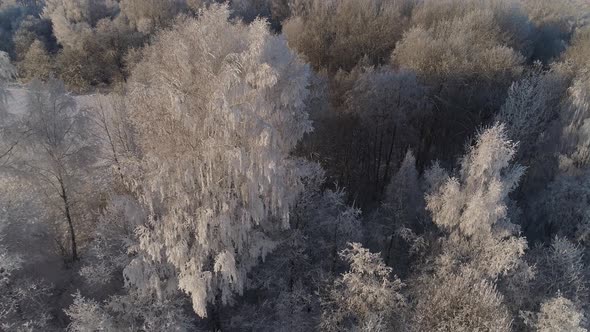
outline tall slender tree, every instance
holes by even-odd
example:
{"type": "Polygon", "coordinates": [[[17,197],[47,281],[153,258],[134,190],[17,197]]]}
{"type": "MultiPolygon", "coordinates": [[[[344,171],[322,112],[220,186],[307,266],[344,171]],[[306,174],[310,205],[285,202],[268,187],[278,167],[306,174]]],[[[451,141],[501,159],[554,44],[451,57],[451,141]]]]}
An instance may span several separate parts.
{"type": "Polygon", "coordinates": [[[57,213],[58,220],[63,218],[66,226],[65,231],[68,235],[69,253],[73,261],[78,260],[77,228],[83,220],[76,220],[84,212],[80,205],[83,200],[87,198],[82,192],[91,167],[94,160],[94,145],[89,139],[87,116],[77,109],[75,99],[67,94],[62,82],[52,79],[45,83],[35,81],[29,85],[28,102],[28,113],[25,117],[22,127],[25,140],[25,155],[23,159],[23,170],[34,182],[45,196],[50,211],[57,213]]]}

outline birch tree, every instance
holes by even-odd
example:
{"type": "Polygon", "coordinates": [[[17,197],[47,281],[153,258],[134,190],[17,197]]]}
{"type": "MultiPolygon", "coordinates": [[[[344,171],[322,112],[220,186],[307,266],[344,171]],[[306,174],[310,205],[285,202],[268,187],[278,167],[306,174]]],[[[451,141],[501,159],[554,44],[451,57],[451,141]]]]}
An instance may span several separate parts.
{"type": "MultiPolygon", "coordinates": [[[[65,225],[64,233],[68,234],[66,242],[69,246],[69,255],[73,261],[78,260],[78,243],[77,239],[78,231],[77,227],[82,225],[83,218],[81,214],[86,212],[81,206],[84,199],[91,199],[87,194],[82,194],[93,160],[94,145],[88,139],[87,117],[77,110],[75,100],[67,94],[62,82],[53,79],[44,84],[37,81],[31,83],[28,98],[28,107],[29,113],[26,117],[23,126],[24,133],[26,137],[23,170],[34,182],[46,198],[49,213],[55,213],[57,220],[62,219],[65,225]]],[[[100,191],[95,186],[92,192],[96,194],[100,191]]]]}
{"type": "MultiPolygon", "coordinates": [[[[245,273],[275,246],[268,234],[274,230],[289,228],[289,210],[302,188],[301,178],[307,170],[305,161],[292,158],[289,154],[303,134],[312,129],[304,108],[304,102],[309,93],[307,89],[309,70],[288,48],[284,39],[270,34],[266,22],[257,19],[250,25],[228,22],[229,12],[227,6],[215,5],[202,12],[198,20],[188,19],[178,23],[170,30],[161,33],[154,44],[146,49],[143,62],[136,66],[129,85],[128,105],[141,157],[137,167],[140,175],[135,179],[135,189],[150,213],[146,226],[139,227],[140,247],[152,261],[171,263],[180,289],[190,295],[195,312],[202,317],[208,316],[206,303],[213,302],[217,305],[230,303],[233,292],[243,293],[245,273]]],[[[129,280],[145,280],[142,262],[134,261],[126,271],[129,280]]]]}

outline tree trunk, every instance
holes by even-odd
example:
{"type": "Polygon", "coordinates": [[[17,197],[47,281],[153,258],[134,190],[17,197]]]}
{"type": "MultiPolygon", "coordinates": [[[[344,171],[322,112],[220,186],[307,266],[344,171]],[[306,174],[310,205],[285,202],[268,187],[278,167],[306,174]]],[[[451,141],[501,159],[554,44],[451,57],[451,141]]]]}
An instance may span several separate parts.
{"type": "Polygon", "coordinates": [[[386,252],[385,263],[390,266],[391,250],[393,249],[393,245],[395,236],[395,231],[392,231],[389,242],[388,247],[386,252]]]}
{"type": "Polygon", "coordinates": [[[76,261],[79,259],[77,251],[77,246],[75,233],[73,223],[72,217],[71,216],[69,199],[65,189],[65,187],[62,179],[59,179],[61,190],[61,197],[64,203],[64,213],[66,217],[68,223],[71,242],[72,261],[76,261]]]}
{"type": "Polygon", "coordinates": [[[330,271],[334,273],[336,266],[338,258],[338,223],[336,223],[334,227],[333,241],[332,256],[332,261],[330,271]]]}
{"type": "Polygon", "coordinates": [[[386,166],[384,175],[382,185],[380,193],[383,194],[384,190],[388,185],[389,175],[390,174],[392,158],[394,150],[397,127],[395,126],[394,126],[388,153],[386,159],[386,166]]]}
{"type": "Polygon", "coordinates": [[[379,145],[376,169],[376,182],[375,180],[376,196],[379,197],[380,195],[380,174],[382,158],[383,142],[384,134],[383,129],[380,133],[379,145]]]}

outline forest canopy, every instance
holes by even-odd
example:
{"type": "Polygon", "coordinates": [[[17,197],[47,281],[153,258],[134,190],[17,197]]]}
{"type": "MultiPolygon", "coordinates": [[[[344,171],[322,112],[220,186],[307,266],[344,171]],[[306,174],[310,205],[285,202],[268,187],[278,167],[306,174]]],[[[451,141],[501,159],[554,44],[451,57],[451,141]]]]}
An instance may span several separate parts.
{"type": "Polygon", "coordinates": [[[590,2],[583,0],[0,0],[0,331],[142,331],[400,331],[581,332],[590,330],[590,15],[590,2]]]}

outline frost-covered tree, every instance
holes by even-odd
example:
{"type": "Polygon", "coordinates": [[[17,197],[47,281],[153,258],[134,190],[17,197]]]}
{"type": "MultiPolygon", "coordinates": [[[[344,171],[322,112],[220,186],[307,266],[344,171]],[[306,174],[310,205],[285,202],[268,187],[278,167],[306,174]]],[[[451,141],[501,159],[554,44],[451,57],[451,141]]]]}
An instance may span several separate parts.
{"type": "MultiPolygon", "coordinates": [[[[445,5],[436,5],[439,9],[449,11],[451,15],[437,15],[435,21],[429,24],[422,24],[408,30],[393,52],[392,60],[394,65],[404,68],[412,69],[432,80],[451,79],[458,83],[467,81],[472,75],[479,75],[483,78],[494,80],[510,80],[519,69],[523,60],[518,50],[507,45],[510,37],[510,31],[503,30],[505,26],[501,24],[502,15],[511,15],[504,12],[500,12],[493,6],[486,6],[483,2],[473,1],[444,1],[445,5]],[[468,4],[465,9],[450,12],[449,2],[459,4],[464,3],[468,4]],[[478,3],[483,5],[474,5],[478,3]]],[[[436,3],[436,1],[427,1],[421,6],[425,7],[436,3]]],[[[424,14],[423,9],[417,9],[417,15],[424,14]]],[[[523,39],[517,34],[513,37],[518,40],[523,39]]]]}
{"type": "Polygon", "coordinates": [[[112,319],[101,307],[96,301],[85,299],[79,292],[75,294],[72,305],[65,311],[71,320],[71,322],[68,327],[68,331],[79,332],[92,330],[107,331],[114,331],[112,319]]]}
{"type": "Polygon", "coordinates": [[[578,232],[587,221],[589,217],[588,210],[588,203],[590,200],[590,182],[588,176],[588,170],[579,174],[570,175],[568,174],[559,174],[552,182],[548,184],[547,188],[531,199],[529,216],[531,225],[529,227],[531,231],[549,240],[556,235],[576,241],[578,232]]]}
{"type": "Polygon", "coordinates": [[[143,331],[147,332],[170,331],[187,332],[193,330],[192,319],[182,310],[183,302],[169,300],[157,301],[150,297],[144,297],[132,291],[126,294],[113,296],[103,303],[83,297],[79,292],[75,294],[73,303],[65,311],[71,321],[66,330],[73,332],[100,331],[110,332],[123,331],[143,331]]]}
{"type": "Polygon", "coordinates": [[[125,54],[129,48],[139,46],[145,38],[143,34],[136,33],[120,20],[112,21],[108,19],[103,19],[86,35],[81,38],[78,46],[66,46],[59,51],[55,57],[55,67],[61,79],[72,89],[84,92],[92,87],[107,84],[111,84],[124,80],[123,72],[125,65],[124,60],[125,54]]]}
{"type": "Polygon", "coordinates": [[[125,103],[125,96],[114,93],[107,95],[97,95],[91,99],[92,103],[89,106],[89,116],[92,123],[93,131],[96,135],[96,139],[99,143],[100,155],[106,165],[111,167],[120,181],[119,185],[124,185],[125,179],[123,175],[123,169],[128,162],[133,158],[133,153],[136,152],[134,141],[132,128],[125,103]]]}
{"type": "Polygon", "coordinates": [[[231,325],[237,329],[250,329],[260,331],[309,331],[315,329],[319,323],[321,312],[319,295],[317,291],[332,283],[335,272],[342,271],[345,267],[339,258],[338,253],[345,249],[348,241],[358,241],[363,237],[359,210],[345,204],[345,193],[341,190],[337,191],[327,190],[323,192],[319,190],[320,182],[307,183],[306,190],[293,208],[291,228],[282,234],[281,243],[266,259],[263,263],[249,274],[249,282],[254,293],[259,294],[258,299],[254,304],[243,304],[236,312],[230,311],[231,325]]]}
{"type": "Polygon", "coordinates": [[[134,231],[136,227],[142,224],[145,219],[145,213],[139,203],[129,196],[123,195],[113,195],[99,218],[92,241],[87,252],[84,266],[80,269],[80,273],[89,285],[100,288],[114,280],[121,280],[123,277],[123,270],[130,262],[134,254],[134,248],[139,243],[134,231]]]}
{"type": "Polygon", "coordinates": [[[528,325],[539,332],[554,332],[558,331],[579,332],[584,332],[588,331],[585,327],[586,321],[583,311],[579,310],[574,304],[574,303],[561,295],[556,296],[542,303],[539,313],[535,315],[530,315],[527,321],[528,325]]]}
{"type": "Polygon", "coordinates": [[[423,195],[420,186],[418,172],[416,169],[416,160],[412,151],[408,150],[398,170],[387,187],[386,192],[386,197],[383,202],[384,207],[391,210],[395,214],[395,218],[400,219],[400,223],[406,223],[411,224],[415,222],[421,211],[424,207],[422,203],[423,195]]]}
{"type": "Polygon", "coordinates": [[[143,0],[0,0],[0,234],[0,330],[141,331],[178,331],[211,330],[279,332],[336,331],[582,331],[590,326],[582,314],[589,310],[590,177],[590,5],[586,0],[227,0],[143,0]],[[459,161],[467,140],[473,144],[459,161]]]}
{"type": "MultiPolygon", "coordinates": [[[[128,9],[127,5],[129,1],[119,4],[119,1],[105,0],[96,1],[80,0],[48,0],[43,11],[44,17],[51,21],[57,41],[62,47],[55,56],[55,68],[58,75],[70,88],[79,91],[85,91],[94,86],[122,81],[124,77],[124,57],[129,48],[141,46],[153,30],[145,31],[138,31],[136,27],[125,14],[124,9],[128,9]]],[[[170,7],[171,1],[154,1],[164,8],[170,7]]]]}
{"type": "Polygon", "coordinates": [[[168,26],[176,15],[186,9],[186,0],[171,0],[167,1],[157,0],[120,0],[119,5],[122,15],[127,19],[131,27],[143,33],[149,33],[159,28],[164,28],[168,26]]]}
{"type": "Polygon", "coordinates": [[[426,197],[427,209],[431,213],[433,222],[445,235],[440,244],[440,252],[435,251],[434,263],[424,267],[423,274],[418,277],[418,283],[412,291],[415,295],[416,303],[412,327],[417,331],[445,330],[452,331],[509,331],[512,319],[508,308],[503,302],[503,296],[496,289],[496,280],[507,277],[523,264],[522,257],[527,246],[526,240],[518,235],[518,227],[510,222],[508,210],[509,204],[508,194],[515,189],[524,168],[510,164],[516,153],[516,144],[508,139],[503,125],[498,124],[483,131],[461,161],[457,177],[448,177],[435,169],[427,177],[440,180],[429,181],[438,189],[430,190],[426,197]]]}
{"type": "Polygon", "coordinates": [[[590,12],[590,4],[582,0],[552,1],[550,0],[520,0],[521,5],[530,19],[535,28],[534,56],[542,60],[547,61],[558,56],[568,47],[567,43],[576,27],[583,27],[588,18],[588,12],[590,12]]]}
{"type": "Polygon", "coordinates": [[[584,261],[584,247],[578,244],[573,243],[566,238],[555,236],[548,248],[536,248],[532,253],[532,263],[536,266],[537,276],[533,282],[533,293],[537,298],[546,299],[556,296],[558,293],[574,302],[577,306],[582,306],[586,305],[590,291],[590,286],[589,281],[590,273],[584,261]]]}
{"type": "Polygon", "coordinates": [[[18,55],[18,51],[17,47],[19,46],[16,39],[17,34],[23,24],[26,25],[29,16],[38,16],[40,11],[40,7],[31,6],[27,6],[22,3],[10,0],[3,3],[5,4],[0,3],[0,51],[7,52],[13,59],[18,55]]]}
{"type": "Polygon", "coordinates": [[[40,17],[36,12],[24,18],[22,22],[19,25],[13,36],[14,44],[14,57],[16,61],[22,61],[25,55],[33,43],[37,40],[41,41],[44,47],[43,48],[51,51],[55,50],[56,43],[55,38],[52,33],[51,22],[47,19],[40,17]]]}
{"type": "Polygon", "coordinates": [[[92,197],[100,194],[100,187],[94,185],[92,192],[87,191],[94,158],[94,143],[89,140],[88,121],[83,112],[77,109],[75,100],[66,93],[63,83],[52,78],[46,83],[35,81],[30,84],[27,103],[28,112],[23,121],[23,133],[26,137],[24,146],[25,150],[22,160],[22,171],[37,185],[39,190],[45,195],[48,208],[48,213],[53,214],[56,220],[61,220],[57,224],[58,229],[62,229],[67,236],[63,241],[69,247],[68,254],[72,260],[78,260],[78,248],[77,237],[79,231],[78,227],[82,227],[84,220],[83,215],[88,216],[87,206],[82,205],[85,200],[92,201],[92,197]]]}
{"type": "Polygon", "coordinates": [[[568,173],[576,173],[576,170],[584,170],[590,163],[590,76],[589,72],[581,71],[574,80],[568,91],[565,107],[560,114],[563,128],[563,133],[561,141],[561,168],[568,173]]]}
{"type": "Polygon", "coordinates": [[[563,94],[561,102],[556,109],[554,124],[543,135],[544,139],[538,139],[535,145],[531,145],[531,153],[538,161],[531,166],[532,170],[543,169],[537,176],[527,176],[527,181],[536,186],[537,190],[529,190],[530,194],[527,201],[526,220],[526,231],[532,235],[542,237],[547,243],[556,235],[577,241],[577,232],[587,221],[588,188],[587,173],[590,160],[590,96],[588,92],[590,87],[590,77],[586,71],[581,69],[579,64],[567,60],[563,63],[553,66],[566,76],[570,76],[567,80],[570,86],[563,94]]]}
{"type": "Polygon", "coordinates": [[[312,210],[298,217],[305,219],[305,231],[310,239],[314,244],[314,248],[309,248],[309,254],[317,261],[324,265],[327,270],[336,270],[339,253],[346,248],[348,242],[362,239],[361,219],[360,221],[361,210],[345,204],[345,192],[342,190],[333,191],[328,189],[320,197],[316,197],[317,202],[309,202],[305,207],[312,210]]]}
{"type": "Polygon", "coordinates": [[[41,41],[35,40],[30,46],[24,55],[22,61],[18,63],[19,73],[22,78],[29,79],[37,78],[41,80],[47,80],[54,70],[53,67],[53,60],[48,53],[41,41]]]}
{"type": "Polygon", "coordinates": [[[508,210],[509,202],[508,194],[515,189],[524,171],[524,167],[510,164],[516,153],[516,144],[509,140],[503,125],[497,124],[482,132],[478,137],[476,143],[463,158],[458,176],[449,178],[433,193],[427,196],[427,209],[431,212],[434,223],[442,230],[448,233],[447,243],[443,257],[445,264],[455,261],[461,265],[467,263],[484,278],[495,278],[506,273],[515,267],[527,246],[526,240],[518,236],[518,226],[510,222],[508,210]]]}
{"type": "Polygon", "coordinates": [[[350,269],[335,280],[322,304],[323,309],[320,329],[327,331],[386,331],[394,329],[400,322],[407,299],[399,291],[405,285],[395,276],[391,276],[392,268],[386,266],[379,253],[371,253],[359,243],[351,243],[348,248],[343,250],[338,254],[350,265],[350,269]]]}
{"type": "Polygon", "coordinates": [[[401,36],[407,21],[407,11],[411,4],[407,1],[345,0],[325,1],[313,0],[307,5],[308,9],[287,20],[283,26],[283,31],[289,41],[289,45],[301,53],[313,65],[315,69],[326,68],[331,72],[335,72],[339,69],[350,71],[364,56],[369,59],[371,65],[381,64],[386,62],[397,41],[401,36]]]}
{"type": "MultiPolygon", "coordinates": [[[[4,195],[0,195],[0,288],[0,329],[8,331],[33,331],[45,329],[50,318],[49,309],[47,306],[47,298],[50,294],[51,290],[47,284],[37,279],[33,279],[28,276],[23,276],[21,271],[26,263],[24,257],[11,251],[6,244],[6,237],[9,235],[7,231],[11,223],[20,221],[10,220],[5,217],[12,217],[10,210],[10,203],[4,195]]],[[[1,183],[6,186],[7,182],[4,181],[1,183]]]]}
{"type": "MultiPolygon", "coordinates": [[[[421,26],[427,29],[435,28],[437,25],[446,24],[451,21],[468,16],[474,12],[478,12],[482,15],[480,25],[472,32],[476,34],[485,33],[485,28],[491,28],[489,36],[494,36],[499,44],[504,44],[509,47],[517,49],[524,55],[529,54],[532,35],[534,33],[533,28],[522,5],[522,1],[500,0],[481,1],[477,0],[427,0],[418,2],[412,12],[411,21],[413,26],[421,26]],[[490,15],[491,14],[495,27],[488,26],[490,15]],[[497,34],[498,31],[503,33],[497,34]]],[[[493,42],[491,41],[480,41],[483,42],[493,42]]],[[[462,38],[465,36],[456,36],[462,38]]]]}
{"type": "MultiPolygon", "coordinates": [[[[397,258],[393,251],[403,243],[409,246],[410,253],[418,253],[426,243],[415,233],[424,231],[424,211],[425,207],[424,196],[416,167],[416,160],[412,152],[408,150],[398,170],[389,183],[380,209],[373,219],[376,223],[372,233],[372,239],[379,242],[386,263],[391,264],[393,260],[398,263],[408,258],[405,254],[397,258]]],[[[401,269],[400,264],[394,264],[401,269]]]]}
{"type": "Polygon", "coordinates": [[[46,0],[43,12],[43,16],[51,21],[54,34],[57,40],[61,45],[71,47],[75,49],[81,49],[83,46],[83,41],[87,36],[92,34],[92,29],[100,19],[112,15],[115,8],[115,2],[110,0],[46,0]]]}
{"type": "Polygon", "coordinates": [[[574,65],[575,68],[579,70],[584,70],[584,68],[588,69],[589,67],[587,60],[587,57],[590,52],[590,26],[580,26],[575,32],[573,36],[569,46],[566,50],[563,55],[563,59],[567,62],[574,65]]]}
{"type": "Polygon", "coordinates": [[[424,150],[428,151],[428,158],[421,156],[421,151],[416,150],[420,163],[427,163],[429,159],[438,159],[450,163],[449,157],[460,153],[458,149],[468,137],[475,135],[478,127],[493,116],[501,106],[510,84],[519,77],[523,69],[525,48],[527,38],[526,20],[510,0],[504,1],[453,0],[435,1],[421,1],[412,14],[413,26],[404,32],[404,36],[396,45],[391,58],[392,67],[414,71],[422,81],[432,87],[431,97],[436,110],[421,133],[421,139],[425,141],[424,150]]]}
{"type": "Polygon", "coordinates": [[[492,282],[480,279],[479,274],[471,270],[464,270],[458,273],[441,273],[420,282],[414,291],[417,297],[417,302],[411,317],[410,331],[457,331],[464,332],[473,331],[506,332],[511,331],[512,316],[503,302],[503,297],[497,290],[492,282]]]}
{"type": "Polygon", "coordinates": [[[553,172],[551,180],[544,189],[532,198],[529,203],[530,207],[529,218],[530,228],[549,240],[555,235],[566,237],[571,240],[577,240],[578,234],[587,222],[587,207],[589,196],[587,175],[590,162],[590,94],[588,93],[590,85],[590,77],[586,71],[577,71],[560,109],[559,118],[560,139],[555,154],[559,164],[553,172]]]}
{"type": "Polygon", "coordinates": [[[150,331],[154,332],[166,330],[189,331],[192,326],[193,321],[186,309],[188,304],[187,298],[178,292],[172,292],[158,298],[155,294],[139,291],[137,280],[129,280],[126,268],[133,269],[132,260],[143,254],[138,251],[139,240],[134,229],[145,221],[146,214],[139,202],[129,195],[112,195],[98,220],[93,239],[85,253],[84,264],[78,272],[84,279],[84,289],[87,296],[83,296],[80,291],[73,294],[74,301],[64,312],[72,319],[68,329],[72,331],[86,331],[92,329],[108,331],[150,331]]]}
{"type": "Polygon", "coordinates": [[[509,137],[514,140],[519,141],[520,155],[536,152],[532,149],[537,144],[541,134],[546,130],[549,122],[555,118],[560,107],[561,100],[567,88],[567,78],[561,76],[558,72],[554,71],[542,72],[540,67],[536,67],[535,69],[519,81],[513,83],[509,89],[507,99],[497,115],[496,120],[505,124],[509,137]]]}
{"type": "Polygon", "coordinates": [[[14,280],[8,285],[0,286],[2,293],[0,296],[0,328],[7,331],[29,331],[46,330],[49,325],[48,323],[51,319],[48,306],[50,302],[48,300],[52,291],[51,287],[41,281],[28,278],[24,278],[20,280],[14,280]]]}
{"type": "MultiPolygon", "coordinates": [[[[141,156],[137,165],[136,192],[149,211],[149,222],[139,229],[140,247],[154,263],[167,262],[175,269],[172,279],[177,278],[179,288],[191,296],[194,310],[201,317],[207,316],[207,302],[229,303],[234,292],[243,293],[246,272],[275,246],[268,233],[289,227],[289,211],[302,187],[301,177],[306,175],[306,162],[288,156],[303,134],[312,129],[304,108],[304,102],[309,93],[307,89],[309,70],[288,48],[283,38],[271,35],[265,22],[258,20],[249,25],[228,22],[229,12],[228,7],[215,5],[202,13],[198,20],[187,19],[176,24],[171,30],[162,32],[154,43],[146,49],[143,61],[135,67],[129,86],[128,105],[141,156]]],[[[131,278],[149,278],[132,274],[128,267],[131,278]]],[[[135,271],[142,275],[148,271],[135,271]]],[[[145,263],[131,262],[137,266],[145,263]]]]}
{"type": "Polygon", "coordinates": [[[521,0],[522,6],[526,11],[528,15],[535,24],[540,25],[556,24],[566,32],[577,24],[580,24],[582,20],[587,19],[586,15],[590,9],[590,5],[586,2],[578,0],[569,0],[558,3],[548,0],[540,0],[536,1],[530,0],[521,0]]]}
{"type": "MultiPolygon", "coordinates": [[[[564,101],[572,75],[560,65],[555,65],[544,71],[540,63],[536,62],[519,81],[514,82],[508,91],[508,96],[494,120],[505,123],[509,138],[519,141],[519,149],[515,159],[519,162],[528,166],[526,175],[522,179],[520,187],[518,191],[520,196],[532,195],[545,187],[548,181],[554,176],[558,162],[559,139],[562,135],[560,131],[560,118],[564,112],[564,101]]],[[[522,223],[527,228],[529,223],[522,223]]]]}

